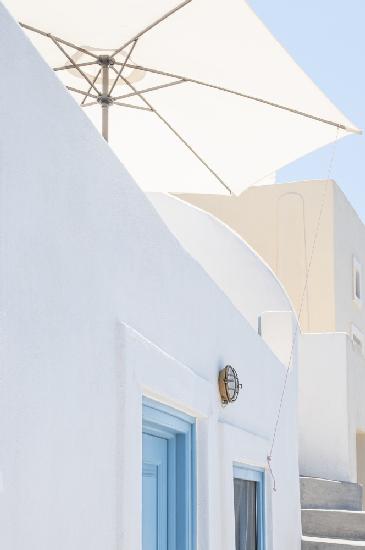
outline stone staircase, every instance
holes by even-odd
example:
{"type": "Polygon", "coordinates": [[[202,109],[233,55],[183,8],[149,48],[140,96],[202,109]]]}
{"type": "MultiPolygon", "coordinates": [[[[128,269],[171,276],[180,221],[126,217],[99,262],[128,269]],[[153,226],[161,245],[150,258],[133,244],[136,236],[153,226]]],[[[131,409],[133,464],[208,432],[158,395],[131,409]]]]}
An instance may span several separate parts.
{"type": "Polygon", "coordinates": [[[301,477],[300,481],[301,491],[302,521],[302,550],[365,550],[365,511],[362,511],[362,486],[354,483],[341,482],[307,477],[301,477]]]}

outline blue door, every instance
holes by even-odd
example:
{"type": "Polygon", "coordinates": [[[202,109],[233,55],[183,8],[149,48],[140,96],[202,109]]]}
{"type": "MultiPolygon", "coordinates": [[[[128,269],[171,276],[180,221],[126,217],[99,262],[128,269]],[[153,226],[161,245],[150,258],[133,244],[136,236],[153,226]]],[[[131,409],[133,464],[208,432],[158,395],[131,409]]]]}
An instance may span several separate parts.
{"type": "Polygon", "coordinates": [[[168,441],[164,438],[149,434],[143,432],[143,471],[142,494],[142,515],[143,519],[142,532],[142,546],[143,550],[167,550],[167,515],[168,483],[167,479],[168,473],[168,441]]]}
{"type": "Polygon", "coordinates": [[[142,459],[142,550],[195,550],[195,524],[194,509],[195,505],[194,444],[194,419],[184,414],[145,398],[143,402],[142,459]]]}

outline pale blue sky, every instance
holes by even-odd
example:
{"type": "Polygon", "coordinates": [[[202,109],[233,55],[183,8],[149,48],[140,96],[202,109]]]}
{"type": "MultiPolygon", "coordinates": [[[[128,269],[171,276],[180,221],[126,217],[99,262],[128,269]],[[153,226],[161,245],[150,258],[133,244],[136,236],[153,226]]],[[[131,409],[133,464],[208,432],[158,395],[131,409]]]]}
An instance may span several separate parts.
{"type": "MultiPolygon", "coordinates": [[[[297,62],[354,124],[365,130],[365,0],[249,0],[250,5],[297,62]]],[[[332,175],[341,187],[365,223],[365,136],[351,136],[338,141],[332,175]]],[[[277,172],[277,181],[282,182],[303,179],[321,179],[326,177],[331,153],[331,145],[307,156],[277,172]]]]}

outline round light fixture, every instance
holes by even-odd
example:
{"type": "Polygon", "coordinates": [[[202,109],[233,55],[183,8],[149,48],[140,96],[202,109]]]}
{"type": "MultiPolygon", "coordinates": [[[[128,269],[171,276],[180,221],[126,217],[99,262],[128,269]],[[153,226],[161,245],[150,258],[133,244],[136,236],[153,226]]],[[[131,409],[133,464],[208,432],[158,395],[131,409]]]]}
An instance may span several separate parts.
{"type": "Polygon", "coordinates": [[[236,401],[239,391],[242,387],[242,384],[240,384],[236,370],[232,366],[228,365],[219,372],[219,389],[222,403],[226,405],[227,404],[236,401]]]}

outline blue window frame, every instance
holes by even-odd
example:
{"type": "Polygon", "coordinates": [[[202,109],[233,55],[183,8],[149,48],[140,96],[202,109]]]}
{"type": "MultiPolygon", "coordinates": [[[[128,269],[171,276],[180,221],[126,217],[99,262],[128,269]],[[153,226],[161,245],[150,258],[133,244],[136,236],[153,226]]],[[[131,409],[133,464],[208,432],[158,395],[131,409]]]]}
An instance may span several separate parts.
{"type": "MultiPolygon", "coordinates": [[[[150,399],[143,398],[143,426],[142,424],[144,456],[146,445],[150,445],[147,439],[153,437],[161,441],[165,441],[167,448],[167,472],[165,493],[160,493],[167,496],[167,512],[161,523],[160,518],[161,540],[167,540],[166,545],[157,543],[155,548],[162,549],[166,547],[170,550],[194,550],[196,542],[196,525],[195,510],[196,506],[195,461],[195,419],[177,410],[150,399]]],[[[143,475],[147,472],[149,457],[143,456],[143,475]]],[[[142,542],[144,547],[151,548],[155,546],[142,542]]],[[[142,527],[142,533],[149,529],[144,523],[142,527]]],[[[146,522],[146,518],[142,517],[142,521],[146,522]]]]}
{"type": "Polygon", "coordinates": [[[251,468],[243,465],[235,464],[233,468],[234,480],[234,497],[235,519],[235,532],[236,550],[265,550],[265,522],[264,511],[265,507],[264,488],[264,471],[259,469],[251,468]]]}

